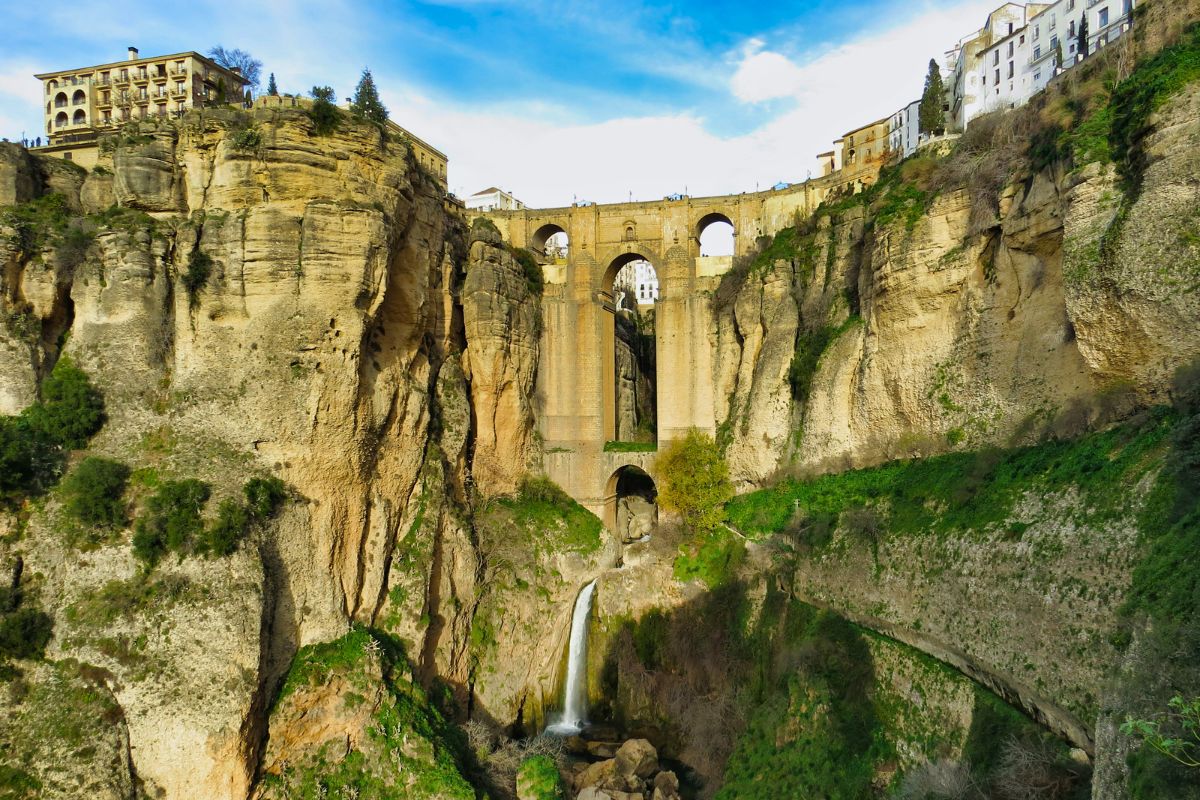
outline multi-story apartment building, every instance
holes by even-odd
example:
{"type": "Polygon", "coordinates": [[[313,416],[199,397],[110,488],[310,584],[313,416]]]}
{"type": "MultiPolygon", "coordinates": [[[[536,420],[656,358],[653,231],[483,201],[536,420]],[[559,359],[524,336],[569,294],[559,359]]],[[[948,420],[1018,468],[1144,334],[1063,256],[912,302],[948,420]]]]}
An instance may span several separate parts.
{"type": "Polygon", "coordinates": [[[96,163],[98,131],[134,120],[179,115],[191,108],[217,103],[242,102],[248,81],[236,71],[225,68],[199,53],[190,52],[140,59],[137,48],[129,47],[126,60],[101,65],[49,72],[35,75],[43,83],[45,106],[44,120],[48,143],[45,150],[88,167],[96,163]]]}
{"type": "Polygon", "coordinates": [[[846,133],[842,138],[842,150],[841,171],[846,181],[854,183],[856,189],[871,185],[877,178],[889,155],[889,117],[875,121],[846,133]]]}
{"type": "Polygon", "coordinates": [[[920,99],[910,103],[892,115],[889,121],[889,134],[888,147],[893,158],[907,158],[915,153],[920,139],[920,99]]]}
{"type": "Polygon", "coordinates": [[[965,39],[953,50],[955,69],[951,95],[952,123],[958,130],[963,130],[972,118],[986,112],[1020,106],[1045,87],[1054,76],[1080,62],[1130,29],[1135,0],[1056,0],[1049,3],[1032,3],[1025,6],[1008,2],[991,14],[985,27],[965,39]],[[1079,33],[1086,16],[1088,32],[1086,48],[1080,47],[1079,33]]]}

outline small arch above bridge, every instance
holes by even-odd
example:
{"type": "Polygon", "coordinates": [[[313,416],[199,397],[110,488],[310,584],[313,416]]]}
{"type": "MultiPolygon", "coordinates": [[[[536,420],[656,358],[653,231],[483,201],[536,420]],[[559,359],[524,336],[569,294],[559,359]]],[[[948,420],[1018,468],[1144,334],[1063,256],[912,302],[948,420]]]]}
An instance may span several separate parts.
{"type": "Polygon", "coordinates": [[[625,542],[636,541],[650,534],[657,521],[658,516],[656,483],[649,473],[636,465],[625,465],[614,471],[608,480],[605,492],[604,524],[625,542]]]}

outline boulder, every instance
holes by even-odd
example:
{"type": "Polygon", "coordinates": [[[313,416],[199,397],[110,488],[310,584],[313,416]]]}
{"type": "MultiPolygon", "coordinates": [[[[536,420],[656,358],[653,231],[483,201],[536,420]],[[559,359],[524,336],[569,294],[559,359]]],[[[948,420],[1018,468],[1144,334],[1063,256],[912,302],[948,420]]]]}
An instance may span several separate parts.
{"type": "Polygon", "coordinates": [[[660,772],[655,776],[653,783],[653,789],[651,800],[678,800],[680,796],[679,793],[679,781],[674,772],[669,770],[660,772]]]}
{"type": "Polygon", "coordinates": [[[624,743],[617,752],[615,760],[616,771],[623,776],[635,776],[642,779],[648,778],[658,771],[657,751],[646,739],[633,739],[624,743]]]}
{"type": "Polygon", "coordinates": [[[589,765],[575,779],[576,790],[582,790],[591,787],[601,787],[609,784],[617,773],[617,759],[609,759],[589,765]]]}

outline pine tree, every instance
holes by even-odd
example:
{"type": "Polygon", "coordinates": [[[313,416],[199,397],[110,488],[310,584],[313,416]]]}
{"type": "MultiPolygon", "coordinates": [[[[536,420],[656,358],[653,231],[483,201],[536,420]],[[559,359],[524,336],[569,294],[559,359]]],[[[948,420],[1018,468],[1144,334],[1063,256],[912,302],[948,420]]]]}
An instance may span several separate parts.
{"type": "Polygon", "coordinates": [[[930,59],[929,68],[919,109],[919,128],[921,134],[939,134],[945,131],[944,97],[944,86],[940,69],[935,59],[930,59]]]}
{"type": "Polygon", "coordinates": [[[274,73],[270,73],[267,88],[267,94],[271,96],[278,96],[278,89],[274,73]]]}
{"type": "Polygon", "coordinates": [[[1064,66],[1063,59],[1064,59],[1061,39],[1055,42],[1055,66],[1061,68],[1064,66]]]}
{"type": "Polygon", "coordinates": [[[1086,58],[1089,53],[1088,49],[1089,43],[1089,35],[1087,15],[1085,11],[1078,30],[1077,47],[1077,51],[1080,58],[1086,58]]]}
{"type": "Polygon", "coordinates": [[[388,117],[387,110],[380,100],[377,89],[369,69],[365,68],[356,89],[351,106],[352,112],[357,116],[381,125],[387,122],[388,117]]]}

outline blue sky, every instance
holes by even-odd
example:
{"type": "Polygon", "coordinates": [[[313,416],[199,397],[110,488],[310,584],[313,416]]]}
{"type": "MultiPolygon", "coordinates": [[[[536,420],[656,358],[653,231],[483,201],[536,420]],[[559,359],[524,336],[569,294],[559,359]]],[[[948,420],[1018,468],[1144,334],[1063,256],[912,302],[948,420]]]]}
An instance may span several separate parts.
{"type": "Polygon", "coordinates": [[[200,1],[134,4],[107,1],[60,5],[0,0],[0,134],[11,139],[40,128],[40,89],[31,72],[119,60],[129,44],[145,55],[209,48],[216,44],[247,49],[264,61],[264,72],[275,72],[282,91],[307,91],[314,83],[331,84],[342,98],[350,93],[364,65],[372,69],[394,120],[449,154],[451,189],[461,194],[499,184],[533,205],[654,198],[686,189],[693,194],[741,191],[805,177],[828,142],[850,128],[886,115],[919,94],[926,61],[978,26],[996,0],[814,0],[765,4],[722,1],[652,3],[629,0],[400,0],[384,3],[278,0],[243,5],[200,1]]]}

